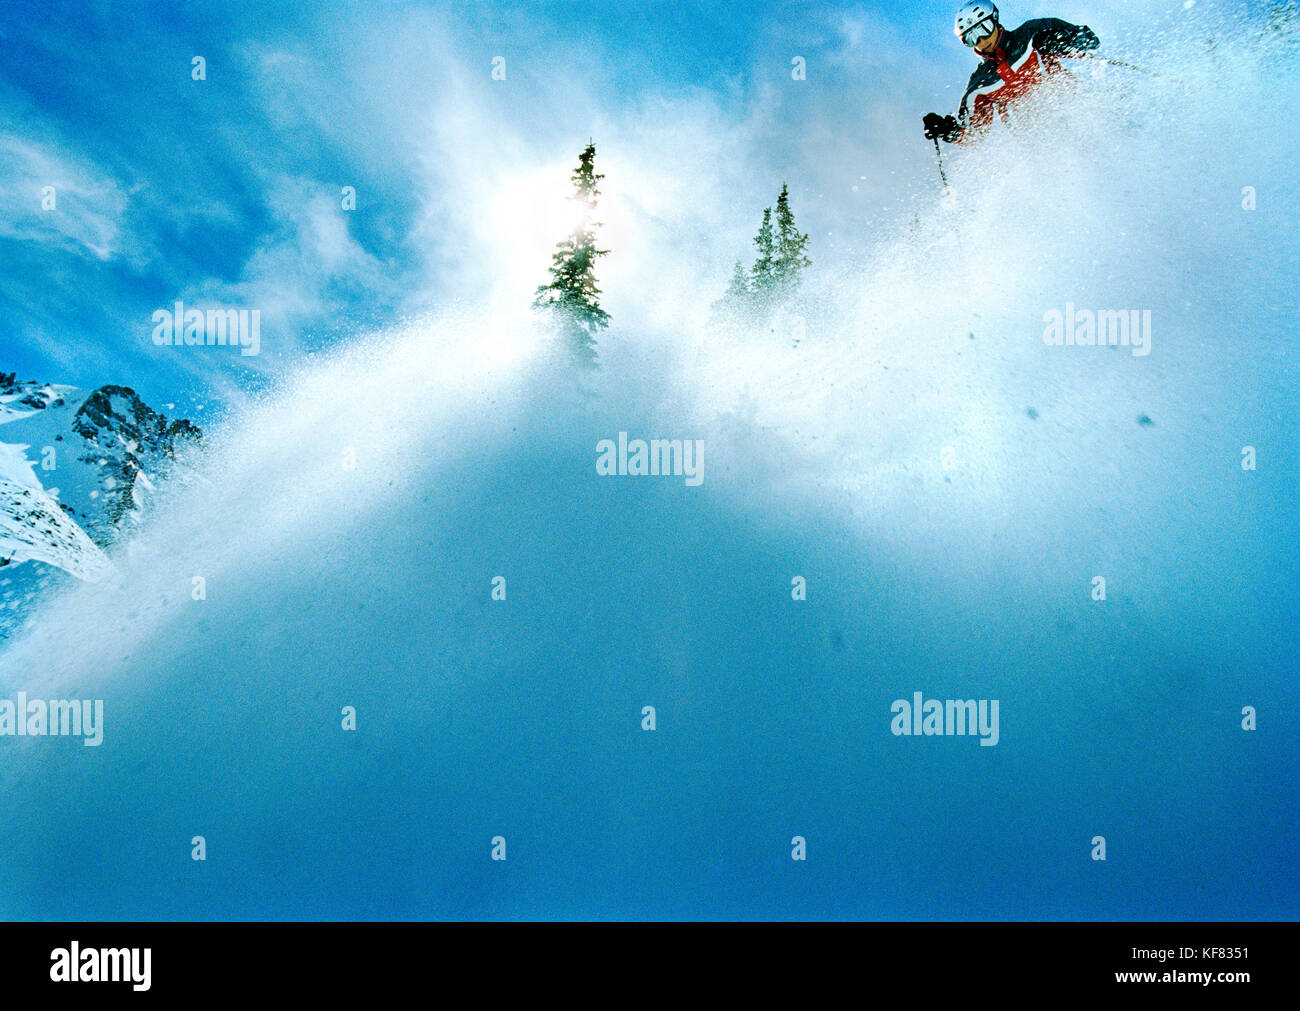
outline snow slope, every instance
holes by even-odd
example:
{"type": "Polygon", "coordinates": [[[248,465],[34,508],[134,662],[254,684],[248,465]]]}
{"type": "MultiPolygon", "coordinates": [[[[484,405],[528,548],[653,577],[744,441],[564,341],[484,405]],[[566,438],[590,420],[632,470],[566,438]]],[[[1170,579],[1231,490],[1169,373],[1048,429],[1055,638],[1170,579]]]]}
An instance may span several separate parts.
{"type": "Polygon", "coordinates": [[[936,214],[925,197],[809,291],[797,348],[784,328],[732,337],[705,328],[707,304],[664,304],[682,325],[650,331],[616,320],[591,396],[577,395],[524,314],[481,306],[382,334],[306,370],[287,388],[213,436],[201,483],[166,490],[158,517],[113,555],[114,577],[72,587],[0,655],[0,691],[105,699],[105,744],[10,738],[0,773],[0,914],[13,918],[773,917],[1230,919],[1296,915],[1296,647],[1300,518],[1296,506],[1296,134],[1275,129],[1278,90],[1296,94],[1295,58],[1248,47],[1236,54],[1230,91],[1200,53],[1170,44],[1159,70],[1184,82],[1106,78],[1057,106],[1075,132],[1043,127],[951,160],[957,203],[936,214]],[[925,696],[1001,700],[1000,744],[891,735],[891,701],[925,696]],[[705,482],[597,475],[596,444],[619,436],[703,440],[705,482]],[[1152,311],[1152,352],[1044,345],[1045,314],[1065,306],[1152,311]],[[1088,859],[1095,835],[1108,839],[1107,863],[1088,859]],[[808,840],[807,863],[789,859],[794,835],[808,840]],[[508,861],[488,859],[493,837],[507,839],[508,861]],[[1259,730],[1242,731],[1242,707],[1258,709],[1259,730]],[[205,838],[208,860],[190,860],[193,837],[205,838]],[[807,579],[807,601],[791,599],[793,577],[807,579]],[[643,706],[656,707],[657,730],[642,730],[643,706]]]}

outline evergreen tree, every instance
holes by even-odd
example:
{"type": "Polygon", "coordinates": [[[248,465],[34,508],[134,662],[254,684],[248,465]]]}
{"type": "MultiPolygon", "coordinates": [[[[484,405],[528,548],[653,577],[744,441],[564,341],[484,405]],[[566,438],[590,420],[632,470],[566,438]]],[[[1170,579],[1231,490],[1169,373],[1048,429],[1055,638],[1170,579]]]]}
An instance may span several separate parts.
{"type": "Polygon", "coordinates": [[[590,142],[581,154],[578,166],[571,177],[576,190],[571,198],[582,206],[582,218],[571,234],[559,242],[550,267],[551,283],[538,287],[533,305],[536,309],[551,313],[566,338],[577,361],[585,367],[596,367],[596,333],[607,326],[610,316],[598,305],[600,292],[594,270],[596,259],[607,254],[607,250],[598,250],[594,231],[601,223],[592,220],[600,192],[597,184],[604,176],[594,171],[595,145],[590,142]]]}
{"type": "Polygon", "coordinates": [[[776,264],[775,247],[771,218],[771,207],[764,209],[760,230],[754,239],[754,243],[759,253],[751,271],[751,292],[761,298],[770,293],[774,285],[774,273],[776,264]]]}
{"type": "Polygon", "coordinates": [[[784,184],[776,205],[775,220],[771,206],[764,209],[760,228],[753,241],[759,254],[748,276],[738,261],[726,294],[714,306],[715,310],[724,310],[743,321],[747,318],[752,321],[755,313],[771,311],[790,298],[798,287],[803,270],[812,264],[806,253],[809,236],[798,231],[789,203],[788,186],[784,184]]]}
{"type": "Polygon", "coordinates": [[[748,299],[751,293],[749,278],[741,262],[737,260],[735,265],[732,277],[724,298],[726,303],[742,304],[748,299]]]}
{"type": "Polygon", "coordinates": [[[809,236],[798,232],[789,203],[788,188],[784,183],[776,207],[777,233],[775,243],[775,259],[772,267],[773,287],[783,296],[791,295],[798,285],[803,270],[811,264],[811,260],[805,255],[809,236]]]}
{"type": "Polygon", "coordinates": [[[745,317],[752,308],[753,297],[748,274],[740,261],[736,261],[732,277],[727,289],[721,298],[712,304],[713,319],[715,323],[728,323],[735,322],[745,317]]]}

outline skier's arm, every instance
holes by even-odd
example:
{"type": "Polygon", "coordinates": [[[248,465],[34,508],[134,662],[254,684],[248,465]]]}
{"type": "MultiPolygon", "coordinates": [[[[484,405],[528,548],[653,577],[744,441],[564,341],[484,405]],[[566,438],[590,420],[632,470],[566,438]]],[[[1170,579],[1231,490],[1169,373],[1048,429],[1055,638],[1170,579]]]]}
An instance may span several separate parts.
{"type": "Polygon", "coordinates": [[[974,76],[961,102],[956,120],[956,128],[943,138],[950,142],[964,145],[977,142],[985,136],[994,119],[995,104],[985,96],[977,93],[976,80],[974,76]]]}
{"type": "Polygon", "coordinates": [[[1033,44],[1036,50],[1045,56],[1075,58],[1084,56],[1089,52],[1098,48],[1100,44],[1097,35],[1087,26],[1077,26],[1056,18],[1047,18],[1033,22],[1033,44]]]}
{"type": "Polygon", "coordinates": [[[979,93],[979,71],[972,75],[961,101],[957,116],[942,116],[936,113],[927,114],[924,118],[926,139],[941,139],[948,143],[965,144],[981,139],[992,122],[994,115],[993,103],[984,95],[979,93]]]}

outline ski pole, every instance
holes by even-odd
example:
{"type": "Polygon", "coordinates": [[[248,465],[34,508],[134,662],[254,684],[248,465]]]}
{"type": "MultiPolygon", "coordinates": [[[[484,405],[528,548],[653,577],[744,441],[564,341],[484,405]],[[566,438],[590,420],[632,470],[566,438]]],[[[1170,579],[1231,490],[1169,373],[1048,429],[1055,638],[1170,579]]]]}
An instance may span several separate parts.
{"type": "Polygon", "coordinates": [[[939,146],[939,142],[937,136],[933,140],[938,161],[938,166],[945,195],[950,190],[943,164],[941,150],[939,146]]]}

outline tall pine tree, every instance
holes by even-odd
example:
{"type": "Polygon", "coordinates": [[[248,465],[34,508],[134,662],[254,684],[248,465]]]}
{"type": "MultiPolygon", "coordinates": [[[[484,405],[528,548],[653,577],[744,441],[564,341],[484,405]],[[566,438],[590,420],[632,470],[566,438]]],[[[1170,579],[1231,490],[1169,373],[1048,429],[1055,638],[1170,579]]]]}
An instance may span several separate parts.
{"type": "Polygon", "coordinates": [[[805,253],[810,236],[798,233],[789,204],[788,187],[784,184],[777,202],[776,221],[775,258],[772,270],[774,286],[779,296],[788,297],[798,286],[802,271],[812,263],[805,253]]]}
{"type": "Polygon", "coordinates": [[[590,142],[581,154],[578,166],[571,177],[576,190],[571,198],[582,206],[582,218],[570,235],[559,242],[550,267],[551,283],[538,287],[533,304],[534,308],[552,315],[569,345],[576,361],[584,367],[596,367],[596,333],[607,326],[610,316],[598,305],[600,292],[594,270],[595,261],[609,251],[597,249],[595,231],[602,223],[592,220],[599,195],[598,182],[604,177],[594,171],[595,145],[590,142]]]}
{"type": "Polygon", "coordinates": [[[751,292],[762,299],[770,294],[774,286],[776,262],[776,252],[771,219],[772,211],[770,207],[764,209],[760,230],[753,241],[759,253],[751,272],[751,292]]]}

